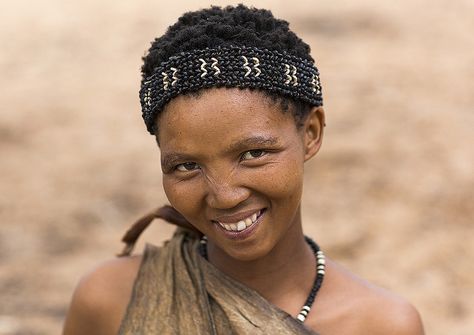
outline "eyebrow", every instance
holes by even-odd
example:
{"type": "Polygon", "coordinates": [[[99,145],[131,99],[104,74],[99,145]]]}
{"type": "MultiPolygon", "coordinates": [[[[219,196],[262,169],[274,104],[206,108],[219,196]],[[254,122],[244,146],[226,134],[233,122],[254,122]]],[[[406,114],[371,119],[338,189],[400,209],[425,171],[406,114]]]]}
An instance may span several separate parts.
{"type": "Polygon", "coordinates": [[[268,146],[277,144],[280,141],[275,137],[271,136],[267,136],[257,135],[259,136],[255,136],[244,139],[233,143],[229,145],[226,151],[231,152],[232,152],[244,149],[251,147],[256,148],[263,146],[268,146]]]}

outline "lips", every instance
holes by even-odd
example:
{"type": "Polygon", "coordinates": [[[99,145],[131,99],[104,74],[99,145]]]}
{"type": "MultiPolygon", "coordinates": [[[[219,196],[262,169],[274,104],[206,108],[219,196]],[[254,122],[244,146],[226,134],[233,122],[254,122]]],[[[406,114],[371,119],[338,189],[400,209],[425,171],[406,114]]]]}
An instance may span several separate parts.
{"type": "Polygon", "coordinates": [[[250,227],[257,221],[261,214],[262,214],[263,210],[258,210],[244,218],[234,222],[228,222],[231,220],[223,219],[214,221],[221,226],[224,230],[231,232],[240,232],[245,230],[250,227]],[[225,222],[220,222],[222,221],[227,221],[225,222]]]}

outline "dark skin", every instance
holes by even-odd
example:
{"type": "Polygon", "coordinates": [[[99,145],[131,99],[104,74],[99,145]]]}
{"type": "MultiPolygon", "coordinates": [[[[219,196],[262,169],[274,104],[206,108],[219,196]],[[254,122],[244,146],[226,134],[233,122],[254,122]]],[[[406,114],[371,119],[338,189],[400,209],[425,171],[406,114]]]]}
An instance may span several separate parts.
{"type": "MultiPolygon", "coordinates": [[[[208,89],[199,96],[179,96],[168,104],[159,119],[160,127],[158,138],[162,155],[163,186],[171,205],[208,238],[209,261],[224,273],[253,289],[270,302],[293,316],[297,315],[311,288],[315,275],[315,258],[303,235],[300,205],[303,183],[303,164],[318,152],[323,136],[324,112],[322,108],[312,108],[302,127],[298,128],[291,113],[283,113],[279,107],[259,92],[235,89],[208,89]],[[254,213],[262,213],[255,227],[248,236],[236,238],[219,224],[237,222],[254,213]]],[[[306,322],[306,326],[321,334],[424,334],[419,316],[411,305],[397,297],[360,279],[328,260],[325,280],[306,322]]],[[[116,334],[126,308],[140,261],[140,256],[114,260],[99,267],[81,281],[75,293],[65,325],[64,334],[116,334]]]]}

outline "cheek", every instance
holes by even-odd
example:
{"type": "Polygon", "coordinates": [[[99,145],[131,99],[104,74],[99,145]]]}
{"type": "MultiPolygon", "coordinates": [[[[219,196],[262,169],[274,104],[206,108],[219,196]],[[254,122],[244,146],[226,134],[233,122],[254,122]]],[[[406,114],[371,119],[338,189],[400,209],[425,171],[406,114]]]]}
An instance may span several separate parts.
{"type": "Polygon", "coordinates": [[[258,176],[254,176],[255,186],[258,191],[271,197],[273,201],[299,203],[301,197],[303,184],[303,164],[297,159],[286,159],[281,161],[273,163],[263,170],[258,173],[258,176]]]}
{"type": "Polygon", "coordinates": [[[191,223],[194,221],[193,218],[196,212],[199,211],[199,207],[200,187],[197,187],[187,180],[186,182],[180,181],[174,181],[169,178],[163,177],[163,185],[164,191],[171,205],[187,219],[191,223]]]}

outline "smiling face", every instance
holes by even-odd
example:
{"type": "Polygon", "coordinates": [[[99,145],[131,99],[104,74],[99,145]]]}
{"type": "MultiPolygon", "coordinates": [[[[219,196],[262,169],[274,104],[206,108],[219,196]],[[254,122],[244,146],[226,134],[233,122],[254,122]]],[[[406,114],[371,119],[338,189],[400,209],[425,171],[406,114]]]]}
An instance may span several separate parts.
{"type": "Polygon", "coordinates": [[[219,88],[206,90],[197,97],[180,96],[172,100],[166,107],[159,119],[160,128],[158,138],[161,150],[164,190],[172,206],[211,241],[218,250],[235,259],[252,260],[265,256],[293,230],[301,229],[300,206],[303,182],[303,163],[318,151],[321,140],[321,125],[324,121],[321,107],[313,109],[302,129],[297,129],[292,113],[283,113],[278,105],[272,102],[260,92],[246,90],[219,88]]]}

